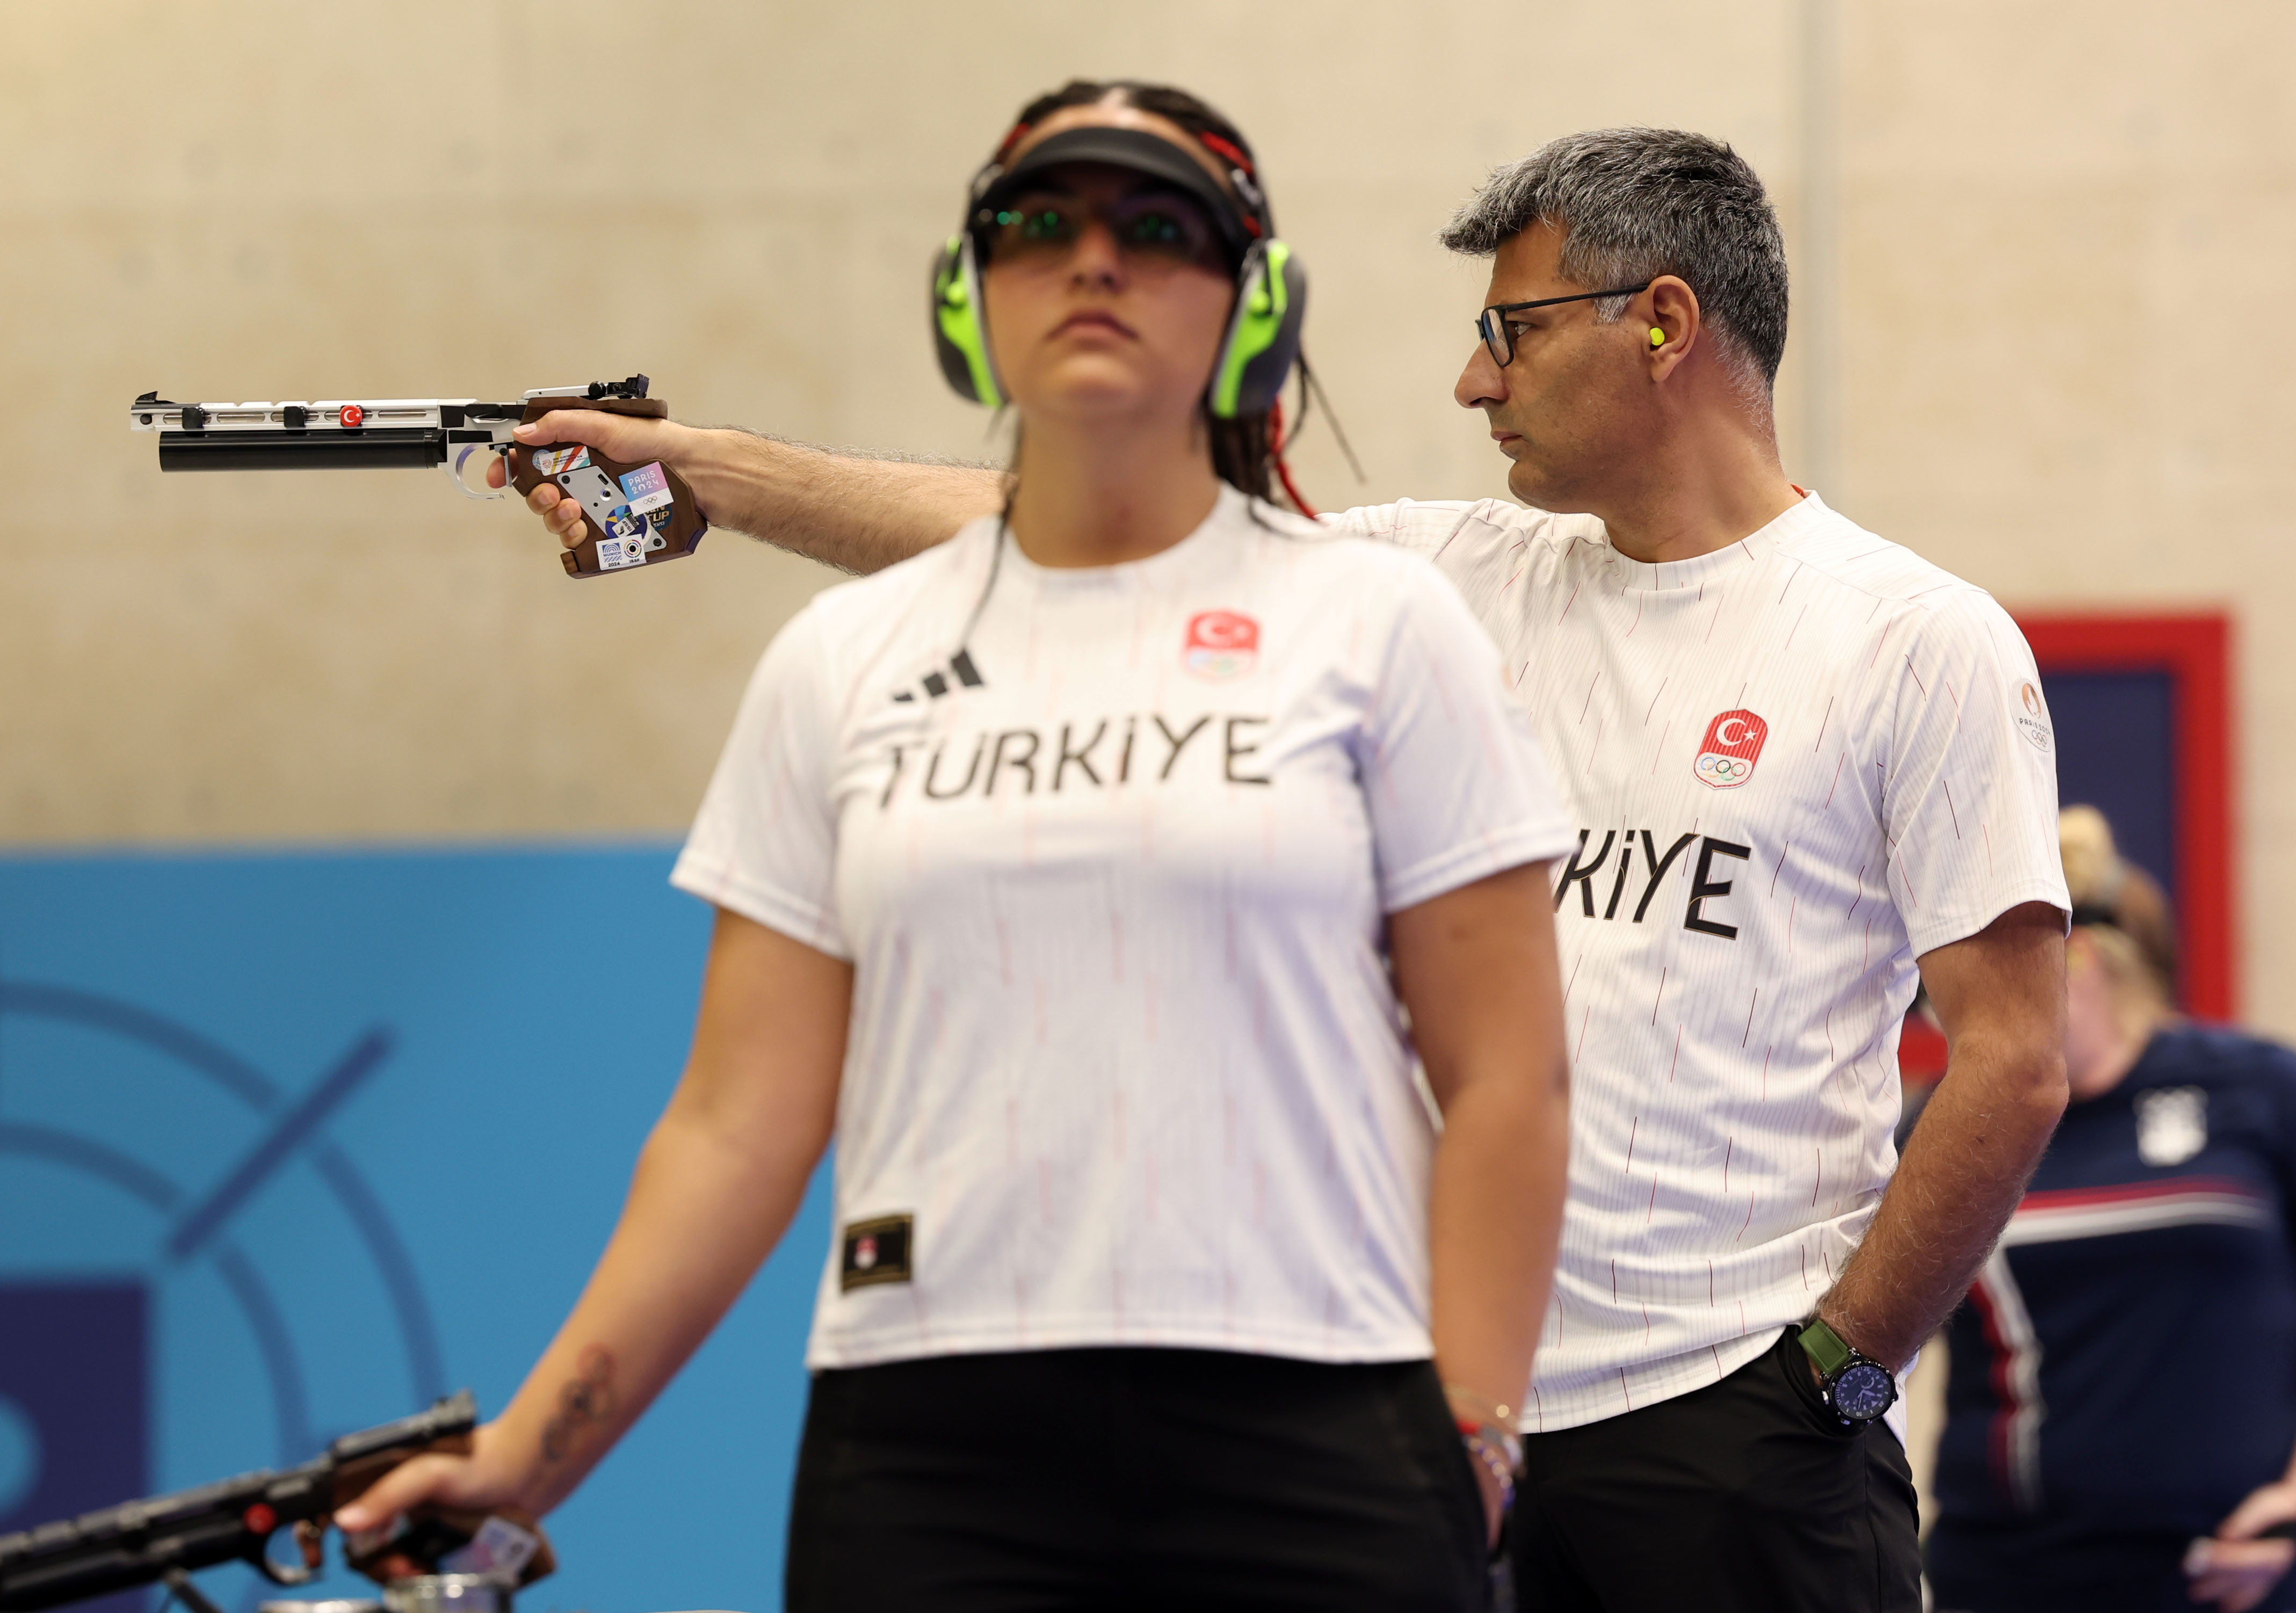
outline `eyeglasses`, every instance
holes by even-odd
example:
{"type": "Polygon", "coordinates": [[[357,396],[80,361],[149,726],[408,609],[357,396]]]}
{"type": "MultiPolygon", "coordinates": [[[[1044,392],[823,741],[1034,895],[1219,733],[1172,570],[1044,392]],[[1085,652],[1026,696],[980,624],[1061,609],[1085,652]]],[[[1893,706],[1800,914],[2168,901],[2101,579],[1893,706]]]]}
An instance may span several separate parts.
{"type": "Polygon", "coordinates": [[[1224,270],[1227,264],[1224,238],[1209,217],[1193,201],[1174,194],[1152,191],[1097,203],[1058,193],[1029,193],[992,211],[984,209],[976,222],[985,234],[990,260],[1042,266],[1064,259],[1095,217],[1105,225],[1120,251],[1128,257],[1173,266],[1186,264],[1224,270]]]}
{"type": "Polygon", "coordinates": [[[1636,285],[1536,300],[1494,305],[1483,310],[1474,323],[1479,336],[1499,368],[1509,366],[1514,355],[1513,332],[1505,316],[1520,311],[1579,301],[1636,294],[1648,288],[1652,282],[1646,281],[1636,285]]]}

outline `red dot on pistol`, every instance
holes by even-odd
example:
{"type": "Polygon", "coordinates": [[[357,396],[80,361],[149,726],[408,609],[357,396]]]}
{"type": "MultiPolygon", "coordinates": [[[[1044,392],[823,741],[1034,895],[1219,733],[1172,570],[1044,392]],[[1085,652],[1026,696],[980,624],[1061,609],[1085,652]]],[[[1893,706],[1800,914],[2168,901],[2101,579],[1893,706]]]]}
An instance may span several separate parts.
{"type": "Polygon", "coordinates": [[[363,424],[365,412],[362,406],[355,404],[347,404],[340,409],[340,423],[343,427],[356,429],[363,424]]]}
{"type": "Polygon", "coordinates": [[[278,1519],[275,1511],[268,1503],[258,1502],[250,1507],[242,1516],[243,1526],[251,1533],[258,1535],[268,1535],[275,1528],[278,1519]]]}

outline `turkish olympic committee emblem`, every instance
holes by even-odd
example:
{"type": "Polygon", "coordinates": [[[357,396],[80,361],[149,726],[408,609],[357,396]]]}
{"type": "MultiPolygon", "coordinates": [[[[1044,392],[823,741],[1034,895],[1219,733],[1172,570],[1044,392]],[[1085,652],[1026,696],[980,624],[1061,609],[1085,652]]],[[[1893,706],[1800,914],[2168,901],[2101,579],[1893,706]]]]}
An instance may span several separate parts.
{"type": "Polygon", "coordinates": [[[1248,675],[1256,666],[1260,630],[1254,618],[1233,611],[1217,610],[1195,614],[1188,622],[1183,659],[1185,668],[1193,675],[1212,681],[1228,681],[1248,675]]]}
{"type": "Polygon", "coordinates": [[[1767,734],[1767,722],[1753,712],[1741,708],[1720,713],[1710,721],[1693,768],[1700,781],[1716,789],[1735,788],[1749,782],[1767,734]]]}

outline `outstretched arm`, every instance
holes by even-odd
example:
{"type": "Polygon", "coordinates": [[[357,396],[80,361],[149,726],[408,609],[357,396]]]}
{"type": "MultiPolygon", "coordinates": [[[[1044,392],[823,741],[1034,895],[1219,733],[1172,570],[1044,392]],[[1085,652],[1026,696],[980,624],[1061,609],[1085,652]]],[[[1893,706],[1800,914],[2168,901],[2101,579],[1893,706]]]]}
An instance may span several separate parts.
{"type": "MultiPolygon", "coordinates": [[[[1002,508],[1005,474],[992,468],[890,455],[880,457],[824,449],[731,428],[701,428],[584,410],[550,413],[517,433],[527,444],[581,443],[623,462],[660,461],[685,477],[709,521],[853,573],[871,573],[945,541],[968,520],[1002,508]]],[[[565,547],[578,542],[583,526],[579,506],[545,483],[527,502],[565,547]]],[[[490,486],[504,485],[500,460],[489,471],[490,486]]]]}
{"type": "Polygon", "coordinates": [[[2068,1101],[2063,1058],[2065,998],[2063,914],[2054,906],[2034,902],[2013,908],[1976,935],[1936,949],[1919,959],[1922,978],[1948,1037],[1949,1065],[1908,1141],[1904,1156],[1861,1244],[1817,1309],[1846,1343],[1893,1369],[1900,1369],[1958,1305],[2019,1201],[2068,1101]]]}
{"type": "Polygon", "coordinates": [[[470,1456],[418,1456],[389,1474],[337,1519],[347,1530],[376,1527],[418,1502],[544,1514],[571,1493],[671,1379],[738,1296],[793,1217],[832,1131],[849,1016],[852,967],[776,932],[720,910],[692,1052],[677,1091],[644,1148],[617,1231],[570,1315],[502,1416],[479,1429],[470,1456]]]}

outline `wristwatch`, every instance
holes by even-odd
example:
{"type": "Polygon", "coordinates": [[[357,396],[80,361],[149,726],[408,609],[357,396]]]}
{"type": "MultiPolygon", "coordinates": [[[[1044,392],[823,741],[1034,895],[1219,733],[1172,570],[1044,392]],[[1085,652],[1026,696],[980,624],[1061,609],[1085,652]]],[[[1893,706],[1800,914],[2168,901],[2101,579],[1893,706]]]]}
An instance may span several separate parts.
{"type": "Polygon", "coordinates": [[[1820,1372],[1824,1400],[1845,1425],[1861,1428],[1881,1419],[1898,1398],[1895,1375],[1886,1367],[1850,1347],[1824,1321],[1814,1317],[1798,1335],[1799,1342],[1820,1372]]]}

